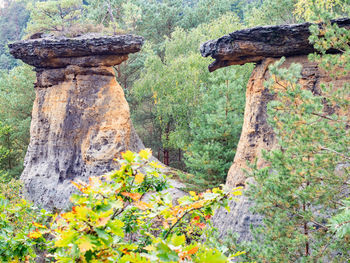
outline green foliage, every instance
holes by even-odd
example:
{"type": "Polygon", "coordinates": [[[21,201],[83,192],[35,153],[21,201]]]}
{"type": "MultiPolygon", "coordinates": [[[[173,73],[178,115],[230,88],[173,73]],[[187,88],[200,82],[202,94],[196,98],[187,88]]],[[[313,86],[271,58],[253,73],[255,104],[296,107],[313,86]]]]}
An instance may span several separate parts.
{"type": "Polygon", "coordinates": [[[296,18],[295,14],[293,13],[295,8],[296,0],[265,0],[263,1],[252,1],[252,3],[246,6],[244,9],[245,22],[249,27],[265,25],[288,24],[300,22],[303,22],[296,18]]]}
{"type": "Polygon", "coordinates": [[[235,149],[239,141],[243,120],[245,97],[241,95],[244,94],[246,84],[250,74],[249,65],[242,67],[233,67],[221,70],[210,79],[214,83],[220,83],[220,85],[212,85],[208,91],[206,87],[201,87],[198,92],[202,94],[202,103],[198,108],[189,124],[190,128],[191,141],[188,146],[185,153],[185,163],[190,172],[194,174],[193,183],[204,188],[213,187],[225,182],[226,176],[235,154],[235,149]]]}
{"type": "Polygon", "coordinates": [[[8,177],[18,177],[23,169],[23,160],[29,141],[29,130],[31,118],[31,111],[35,94],[34,92],[33,85],[35,78],[35,74],[29,66],[19,66],[8,72],[4,71],[0,73],[0,169],[8,172],[8,177]]]}
{"type": "Polygon", "coordinates": [[[349,159],[347,153],[350,146],[350,135],[347,126],[349,122],[349,103],[348,96],[350,92],[348,84],[338,90],[323,84],[321,94],[314,94],[309,90],[303,89],[299,82],[301,66],[294,64],[289,69],[279,68],[284,62],[283,58],[269,69],[273,77],[265,84],[276,96],[276,100],[269,104],[269,109],[270,122],[275,130],[280,148],[264,154],[264,158],[270,163],[269,167],[254,171],[253,176],[257,184],[251,186],[251,196],[256,203],[255,211],[264,215],[264,225],[255,231],[256,237],[250,248],[250,255],[264,262],[320,262],[329,261],[331,257],[333,262],[343,262],[349,258],[349,245],[346,241],[348,237],[334,238],[334,234],[326,223],[329,219],[339,208],[338,200],[346,193],[349,171],[337,172],[339,165],[349,159]]]}
{"type": "Polygon", "coordinates": [[[228,191],[217,188],[199,194],[192,192],[174,202],[170,193],[163,192],[168,188],[165,176],[159,173],[160,164],[149,160],[152,154],[150,150],[142,150],[138,154],[128,151],[123,154],[123,160],[119,160],[120,169],[103,176],[89,177],[89,183],[80,182],[72,182],[80,192],[72,195],[71,200],[73,205],[70,211],[54,215],[48,214],[45,210],[40,210],[22,198],[21,185],[17,180],[0,184],[0,262],[34,262],[38,259],[59,262],[205,262],[227,262],[244,252],[236,252],[222,244],[216,244],[211,237],[208,242],[202,242],[201,235],[207,233],[214,234],[213,229],[205,226],[210,223],[210,218],[218,207],[227,207],[229,200],[241,193],[239,188],[228,191]]]}
{"type": "MultiPolygon", "coordinates": [[[[310,40],[315,46],[320,53],[310,55],[310,59],[315,60],[335,78],[344,75],[349,74],[350,70],[349,66],[350,58],[350,48],[348,41],[350,35],[349,31],[339,27],[330,23],[330,20],[335,12],[338,2],[336,1],[333,5],[329,5],[329,12],[319,12],[318,15],[322,16],[324,20],[323,27],[319,28],[312,26],[310,28],[311,33],[310,40]],[[330,49],[338,50],[339,54],[337,55],[327,54],[327,50],[330,49]]],[[[330,227],[335,233],[340,240],[349,238],[350,234],[349,200],[345,198],[340,205],[338,212],[330,220],[330,227]]],[[[350,111],[349,92],[350,88],[347,82],[343,89],[334,94],[333,101],[326,101],[330,105],[336,105],[338,114],[344,115],[349,115],[350,111]]],[[[346,139],[343,152],[332,152],[335,154],[341,155],[346,160],[345,164],[338,164],[338,173],[347,175],[349,177],[350,172],[348,164],[350,159],[345,148],[349,146],[350,143],[348,138],[346,139]]],[[[350,11],[350,3],[346,2],[341,5],[341,10],[349,15],[350,11]]],[[[346,117],[342,120],[349,123],[349,116],[346,117]]],[[[343,135],[348,136],[348,133],[343,135]]]]}
{"type": "Polygon", "coordinates": [[[343,17],[347,15],[346,9],[348,8],[349,2],[348,0],[316,0],[312,1],[306,0],[298,0],[295,5],[295,9],[294,13],[299,17],[303,18],[308,21],[320,21],[316,18],[318,13],[328,13],[332,18],[343,17]]]}
{"type": "Polygon", "coordinates": [[[21,184],[15,180],[8,182],[0,182],[0,262],[35,262],[32,260],[47,249],[45,238],[38,232],[37,228],[45,228],[44,224],[45,224],[49,214],[43,210],[38,209],[29,202],[21,198],[21,184]]]}
{"type": "MultiPolygon", "coordinates": [[[[245,67],[239,70],[243,77],[236,80],[234,71],[231,75],[227,70],[223,77],[220,71],[210,74],[207,69],[209,59],[203,59],[198,52],[198,44],[208,39],[215,38],[242,27],[237,17],[231,14],[227,14],[209,24],[203,24],[189,31],[179,28],[172,33],[171,37],[166,39],[164,49],[164,57],[159,57],[150,44],[143,48],[146,53],[145,69],[142,73],[140,79],[135,83],[133,94],[138,100],[139,108],[133,113],[137,129],[143,138],[148,138],[142,132],[148,132],[152,137],[154,142],[161,143],[161,149],[180,149],[186,152],[193,141],[198,147],[206,147],[204,144],[200,146],[200,140],[193,130],[198,123],[203,120],[201,114],[213,114],[213,109],[206,100],[214,101],[217,95],[211,89],[222,90],[226,89],[226,82],[230,83],[230,87],[238,86],[235,94],[244,90],[238,88],[245,85],[241,80],[247,81],[246,74],[250,74],[250,67],[245,67]],[[146,127],[152,122],[152,134],[146,127]],[[193,136],[197,137],[195,142],[193,136]]],[[[240,114],[243,107],[241,99],[236,105],[240,114]]],[[[221,106],[219,115],[229,108],[221,106]]],[[[230,95],[228,99],[232,99],[235,95],[230,95]]],[[[243,118],[242,114],[239,118],[243,118]]]]}
{"type": "Polygon", "coordinates": [[[23,35],[25,27],[29,17],[29,13],[25,7],[25,2],[23,1],[7,0],[9,1],[5,1],[5,6],[2,10],[0,7],[0,70],[4,69],[9,70],[18,65],[15,59],[9,54],[7,46],[8,42],[18,40],[20,40],[23,35]]]}
{"type": "Polygon", "coordinates": [[[165,176],[160,174],[158,170],[162,166],[151,160],[151,150],[142,150],[138,154],[128,151],[123,154],[123,160],[119,161],[120,169],[103,176],[89,178],[89,183],[80,182],[72,182],[80,192],[72,195],[71,199],[73,206],[71,210],[54,216],[50,227],[42,222],[48,219],[47,215],[34,212],[27,214],[33,208],[25,201],[17,197],[11,201],[18,200],[13,205],[16,215],[9,204],[10,201],[4,199],[1,214],[4,235],[16,236],[10,240],[19,244],[12,244],[7,238],[2,247],[13,245],[11,252],[6,259],[23,259],[26,254],[27,261],[35,256],[35,248],[45,248],[52,251],[51,256],[55,258],[56,262],[202,262],[226,262],[243,252],[233,253],[224,246],[210,246],[205,242],[201,242],[201,236],[216,208],[222,206],[227,207],[229,200],[233,197],[241,194],[239,188],[227,191],[217,188],[198,194],[194,192],[177,200],[177,205],[173,201],[171,195],[164,192],[168,187],[165,176]],[[17,223],[12,216],[18,217],[20,226],[13,228],[9,227],[11,221],[17,223]],[[30,219],[41,220],[36,223],[22,224],[30,219]],[[21,243],[20,252],[13,253],[21,243]]]}
{"type": "Polygon", "coordinates": [[[337,214],[330,219],[330,224],[331,230],[335,232],[338,237],[338,238],[342,239],[350,236],[350,202],[349,198],[343,201],[343,205],[340,209],[340,213],[337,214]]]}
{"type": "Polygon", "coordinates": [[[82,0],[50,0],[43,2],[29,2],[27,8],[30,13],[30,20],[28,24],[26,29],[29,34],[38,33],[60,32],[63,34],[68,34],[70,27],[78,22],[79,18],[80,20],[84,9],[82,0]]]}

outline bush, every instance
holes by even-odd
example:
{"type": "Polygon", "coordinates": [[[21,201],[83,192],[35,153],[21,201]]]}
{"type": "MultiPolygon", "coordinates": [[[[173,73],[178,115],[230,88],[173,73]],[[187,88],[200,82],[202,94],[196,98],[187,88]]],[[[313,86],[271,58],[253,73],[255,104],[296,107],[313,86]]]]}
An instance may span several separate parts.
{"type": "Polygon", "coordinates": [[[59,262],[227,262],[231,258],[242,253],[236,253],[221,244],[215,245],[211,238],[210,243],[201,241],[201,236],[212,229],[206,227],[216,208],[220,206],[227,207],[228,200],[241,193],[238,188],[230,192],[217,188],[199,194],[191,192],[174,203],[170,195],[163,191],[169,188],[165,176],[159,172],[160,164],[149,160],[152,153],[148,150],[142,150],[138,154],[128,151],[122,155],[124,159],[119,161],[121,169],[102,176],[90,177],[88,183],[78,181],[73,183],[79,192],[71,197],[72,207],[70,211],[50,216],[43,210],[39,211],[23,199],[18,198],[19,194],[14,197],[1,195],[1,227],[0,252],[4,261],[17,260],[33,260],[39,252],[44,250],[51,253],[46,257],[59,262]],[[35,219],[36,223],[28,223],[35,219]]]}
{"type": "Polygon", "coordinates": [[[47,249],[46,240],[42,235],[38,236],[36,228],[40,227],[44,227],[44,223],[49,219],[49,215],[46,211],[38,209],[29,202],[21,198],[21,185],[18,180],[13,180],[8,183],[0,183],[0,262],[15,262],[24,261],[29,262],[29,259],[33,259],[37,257],[38,254],[41,253],[47,249]]]}

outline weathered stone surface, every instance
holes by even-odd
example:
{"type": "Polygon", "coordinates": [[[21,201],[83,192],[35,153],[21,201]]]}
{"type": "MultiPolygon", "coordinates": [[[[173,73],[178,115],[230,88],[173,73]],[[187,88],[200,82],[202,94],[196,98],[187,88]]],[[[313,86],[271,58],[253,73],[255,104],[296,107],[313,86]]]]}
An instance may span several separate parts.
{"type": "MultiPolygon", "coordinates": [[[[201,55],[205,57],[210,56],[216,60],[209,66],[209,71],[214,71],[219,68],[234,65],[242,65],[249,62],[259,62],[266,58],[276,58],[284,56],[306,55],[314,51],[313,46],[309,43],[308,38],[310,35],[309,28],[311,23],[300,24],[256,27],[237,31],[223,37],[203,43],[200,48],[201,55]]],[[[337,19],[332,21],[341,27],[350,28],[350,18],[337,19]]]]}
{"type": "Polygon", "coordinates": [[[111,66],[118,64],[127,59],[127,53],[138,51],[142,44],[142,37],[126,36],[105,37],[97,38],[93,37],[70,39],[65,38],[55,39],[44,39],[21,41],[10,45],[10,50],[13,55],[27,63],[36,66],[37,80],[35,84],[36,96],[32,112],[31,137],[24,164],[25,168],[21,176],[24,182],[28,197],[36,203],[46,208],[66,208],[69,202],[69,196],[75,190],[69,181],[79,179],[86,181],[91,175],[99,175],[117,168],[117,163],[112,159],[120,157],[120,153],[127,150],[138,151],[144,147],[131,124],[129,107],[122,89],[116,81],[114,70],[111,66]]]}
{"type": "Polygon", "coordinates": [[[97,34],[90,34],[74,38],[58,37],[48,37],[15,42],[16,43],[9,44],[10,52],[14,57],[22,60],[28,64],[40,68],[59,68],[70,65],[75,65],[91,67],[92,66],[114,66],[126,60],[129,53],[135,53],[141,50],[143,42],[143,38],[139,36],[129,35],[101,36],[97,34]]]}
{"type": "MultiPolygon", "coordinates": [[[[134,131],[130,119],[129,108],[122,89],[116,81],[112,68],[102,67],[88,69],[90,74],[85,74],[87,69],[74,66],[74,70],[70,67],[61,70],[63,75],[63,81],[52,85],[52,82],[45,82],[48,86],[36,86],[36,98],[33,107],[31,129],[31,138],[25,160],[25,168],[21,177],[24,182],[30,198],[37,203],[49,208],[55,207],[60,208],[66,207],[69,196],[73,190],[70,180],[77,179],[85,180],[90,176],[102,174],[116,168],[116,164],[112,159],[120,157],[120,153],[128,149],[137,151],[144,147],[134,131]]],[[[38,79],[42,79],[41,74],[50,74],[51,69],[38,73],[38,79]]]]}

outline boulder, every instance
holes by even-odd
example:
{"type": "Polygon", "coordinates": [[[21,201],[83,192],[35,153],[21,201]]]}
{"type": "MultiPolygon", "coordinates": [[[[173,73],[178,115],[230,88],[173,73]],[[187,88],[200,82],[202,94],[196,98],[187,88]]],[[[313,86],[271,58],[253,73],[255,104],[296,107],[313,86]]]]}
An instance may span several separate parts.
{"type": "Polygon", "coordinates": [[[117,164],[113,159],[120,157],[120,153],[127,150],[138,151],[144,147],[133,127],[130,117],[129,107],[122,88],[117,82],[113,66],[119,64],[128,58],[128,54],[138,52],[143,44],[143,37],[128,35],[108,36],[88,35],[75,38],[52,37],[15,42],[9,46],[12,55],[35,67],[37,78],[35,85],[36,97],[34,102],[30,132],[31,136],[24,164],[24,170],[21,176],[25,186],[27,197],[42,207],[50,209],[67,207],[69,203],[69,197],[74,190],[71,181],[77,179],[86,181],[89,176],[99,175],[117,168],[117,164]]]}

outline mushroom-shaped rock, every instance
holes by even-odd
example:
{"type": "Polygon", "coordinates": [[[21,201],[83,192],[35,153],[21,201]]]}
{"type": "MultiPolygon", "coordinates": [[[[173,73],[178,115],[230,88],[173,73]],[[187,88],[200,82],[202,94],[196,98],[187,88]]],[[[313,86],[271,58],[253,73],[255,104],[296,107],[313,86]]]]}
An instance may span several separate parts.
{"type": "Polygon", "coordinates": [[[87,35],[75,38],[46,38],[15,42],[9,46],[12,55],[35,67],[37,74],[37,80],[35,84],[36,96],[33,107],[30,134],[30,142],[25,159],[24,168],[21,178],[24,182],[27,196],[36,203],[46,208],[65,208],[69,202],[69,196],[74,190],[70,181],[77,179],[86,180],[89,176],[100,175],[117,167],[114,158],[119,157],[120,153],[128,149],[137,151],[144,147],[134,130],[130,118],[129,106],[124,96],[124,92],[117,82],[114,71],[113,66],[119,64],[128,58],[128,54],[138,52],[143,44],[143,37],[130,35],[106,36],[87,35]]]}
{"type": "MultiPolygon", "coordinates": [[[[218,39],[206,42],[201,45],[200,50],[202,56],[206,57],[210,56],[216,60],[209,66],[209,71],[214,71],[219,68],[234,65],[242,65],[251,62],[259,62],[266,58],[278,58],[284,56],[306,55],[315,51],[313,46],[308,39],[310,35],[309,27],[311,26],[311,23],[304,23],[302,24],[282,25],[254,27],[254,28],[239,30],[224,36],[218,39]]],[[[339,27],[350,28],[350,18],[343,18],[341,19],[332,20],[332,23],[336,23],[339,27]]]]}
{"type": "MultiPolygon", "coordinates": [[[[237,31],[216,40],[212,40],[202,44],[200,51],[204,57],[211,56],[216,60],[209,67],[210,71],[231,65],[240,65],[251,62],[257,62],[248,82],[246,92],[246,101],[243,126],[233,163],[227,175],[226,185],[231,187],[247,185],[247,179],[244,170],[249,170],[247,163],[256,161],[257,167],[261,168],[268,165],[261,156],[261,150],[269,151],[277,146],[277,141],[273,130],[267,122],[267,104],[275,98],[264,85],[264,82],[270,78],[269,66],[283,56],[288,57],[282,66],[287,68],[293,63],[300,63],[302,67],[300,83],[304,89],[308,89],[316,95],[321,95],[320,84],[332,82],[333,88],[341,88],[345,83],[350,81],[350,76],[342,76],[334,80],[315,63],[308,60],[307,54],[314,52],[313,46],[308,41],[310,23],[302,24],[259,27],[237,31]]],[[[232,231],[240,235],[240,240],[249,240],[251,236],[249,230],[251,225],[257,225],[261,223],[261,216],[252,214],[249,209],[253,204],[246,196],[242,196],[239,202],[231,204],[231,211],[221,210],[213,218],[215,227],[219,229],[221,235],[225,235],[228,231],[232,231]]],[[[331,21],[341,27],[350,28],[350,19],[345,18],[331,21]]]]}

